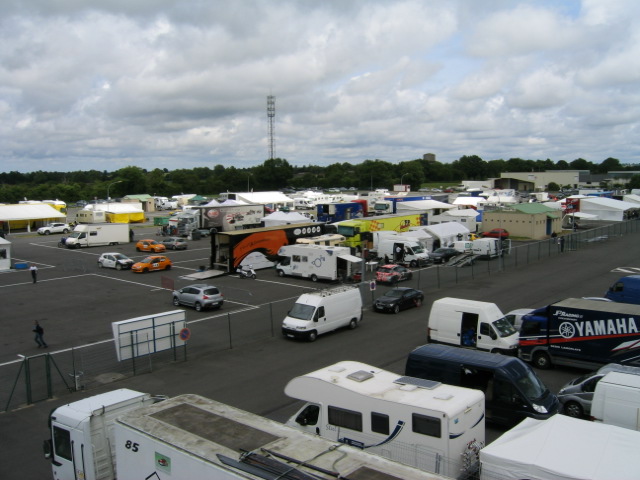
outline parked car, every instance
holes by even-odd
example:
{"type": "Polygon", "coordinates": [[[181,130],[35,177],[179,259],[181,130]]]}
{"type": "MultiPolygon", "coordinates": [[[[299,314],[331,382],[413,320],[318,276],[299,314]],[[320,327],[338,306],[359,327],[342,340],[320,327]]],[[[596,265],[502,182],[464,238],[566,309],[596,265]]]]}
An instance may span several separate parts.
{"type": "Polygon", "coordinates": [[[596,386],[601,379],[609,372],[620,372],[640,375],[640,367],[612,363],[603,366],[595,372],[588,373],[570,381],[561,388],[557,395],[561,405],[561,411],[566,415],[573,417],[580,418],[590,415],[592,403],[596,386]]]}
{"type": "Polygon", "coordinates": [[[223,295],[217,287],[205,284],[194,284],[182,288],[178,290],[173,291],[173,303],[175,306],[184,305],[194,307],[197,312],[207,308],[218,308],[222,307],[224,300],[223,295]]]}
{"type": "Polygon", "coordinates": [[[134,261],[125,255],[117,252],[106,252],[101,255],[98,259],[98,267],[103,268],[114,268],[117,270],[130,269],[134,263],[134,261]]]}
{"type": "Polygon", "coordinates": [[[483,232],[482,235],[483,237],[496,238],[509,238],[509,232],[505,229],[499,228],[495,228],[487,232],[483,232]]]}
{"type": "Polygon", "coordinates": [[[147,257],[139,262],[135,263],[132,267],[132,271],[139,273],[146,273],[151,271],[166,270],[170,269],[173,263],[165,256],[157,255],[153,255],[147,257]]]}
{"type": "Polygon", "coordinates": [[[387,312],[398,313],[402,310],[414,307],[420,307],[422,304],[424,299],[424,295],[422,291],[416,289],[404,287],[397,287],[388,291],[374,302],[374,310],[380,312],[387,312]]]}
{"type": "Polygon", "coordinates": [[[37,229],[37,233],[41,235],[48,235],[52,233],[61,233],[66,234],[73,229],[71,229],[70,225],[63,223],[51,223],[47,225],[37,229]]]}
{"type": "Polygon", "coordinates": [[[452,258],[460,254],[460,252],[454,248],[448,247],[440,247],[429,253],[429,258],[435,263],[445,263],[452,258]]]}
{"type": "Polygon", "coordinates": [[[412,278],[412,271],[403,266],[395,264],[386,264],[378,267],[376,271],[376,281],[384,283],[395,283],[404,280],[408,280],[412,278]]]}
{"type": "Polygon", "coordinates": [[[165,239],[161,242],[167,249],[176,250],[183,250],[187,249],[188,245],[186,240],[180,237],[170,237],[165,239]]]}
{"type": "Polygon", "coordinates": [[[136,250],[140,252],[142,251],[149,252],[161,253],[166,251],[166,247],[162,244],[152,239],[141,239],[136,244],[136,250]]]}

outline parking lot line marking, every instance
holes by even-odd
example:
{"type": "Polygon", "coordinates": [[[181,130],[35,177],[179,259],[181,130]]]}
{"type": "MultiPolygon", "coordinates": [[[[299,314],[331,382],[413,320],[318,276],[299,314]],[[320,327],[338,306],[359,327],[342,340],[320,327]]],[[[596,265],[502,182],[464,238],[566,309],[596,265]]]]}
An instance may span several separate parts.
{"type": "MultiPolygon", "coordinates": [[[[82,277],[90,275],[96,275],[94,274],[79,274],[81,275],[77,275],[65,277],[58,277],[50,279],[44,279],[38,278],[38,279],[37,283],[50,282],[61,280],[76,278],[82,277]]],[[[11,284],[5,285],[0,285],[0,288],[4,288],[21,285],[34,283],[32,282],[34,281],[30,280],[28,281],[11,284]]]]}

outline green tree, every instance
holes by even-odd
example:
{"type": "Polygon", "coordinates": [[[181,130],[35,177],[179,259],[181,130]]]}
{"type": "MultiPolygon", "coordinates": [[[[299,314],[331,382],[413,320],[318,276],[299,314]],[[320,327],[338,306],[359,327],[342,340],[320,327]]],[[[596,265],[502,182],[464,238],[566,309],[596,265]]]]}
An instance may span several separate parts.
{"type": "Polygon", "coordinates": [[[628,189],[640,189],[640,174],[634,174],[630,179],[627,185],[628,189]]]}
{"type": "Polygon", "coordinates": [[[588,170],[590,171],[592,167],[592,164],[586,160],[581,158],[579,158],[574,160],[569,164],[571,169],[578,170],[588,170]]]}
{"type": "Polygon", "coordinates": [[[293,167],[284,159],[277,158],[267,160],[261,165],[251,169],[253,174],[252,183],[256,186],[255,190],[278,190],[290,184],[293,176],[293,167]]]}

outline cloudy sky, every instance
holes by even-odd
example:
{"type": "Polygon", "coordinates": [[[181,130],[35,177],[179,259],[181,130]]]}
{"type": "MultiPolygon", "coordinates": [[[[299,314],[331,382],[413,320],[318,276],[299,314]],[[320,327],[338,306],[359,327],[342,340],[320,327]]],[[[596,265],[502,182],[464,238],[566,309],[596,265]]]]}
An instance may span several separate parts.
{"type": "Polygon", "coordinates": [[[3,0],[0,4],[0,171],[29,171],[114,170],[131,165],[149,169],[224,165],[244,168],[263,163],[269,156],[267,95],[275,95],[275,155],[299,166],[379,159],[396,163],[435,153],[439,162],[450,162],[464,155],[478,155],[485,160],[513,158],[567,160],[582,158],[597,163],[611,156],[625,163],[640,163],[640,3],[636,0],[456,0],[3,0]]]}

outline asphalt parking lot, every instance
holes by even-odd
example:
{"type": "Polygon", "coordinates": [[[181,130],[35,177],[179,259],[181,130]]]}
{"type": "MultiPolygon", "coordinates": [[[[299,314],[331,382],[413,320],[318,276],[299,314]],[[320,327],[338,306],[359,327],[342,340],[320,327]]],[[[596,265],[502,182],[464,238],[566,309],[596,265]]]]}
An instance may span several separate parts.
{"type": "MultiPolygon", "coordinates": [[[[161,394],[197,393],[281,421],[287,420],[299,404],[283,395],[284,384],[293,377],[341,360],[358,360],[402,374],[407,352],[425,342],[427,316],[432,301],[445,295],[494,302],[505,312],[517,308],[542,306],[570,296],[601,296],[609,285],[620,276],[640,271],[638,234],[614,237],[588,248],[507,272],[483,276],[448,289],[438,289],[436,285],[422,285],[426,298],[424,306],[394,315],[366,311],[362,325],[353,331],[341,331],[321,337],[314,343],[289,341],[278,335],[267,335],[231,348],[213,337],[211,349],[202,341],[191,348],[187,361],[162,366],[151,373],[124,379],[91,391],[70,394],[0,414],[0,446],[6,454],[2,478],[50,478],[50,466],[41,454],[41,442],[46,436],[46,417],[51,408],[84,396],[124,387],[161,394]]],[[[33,285],[28,271],[17,271],[0,275],[0,308],[1,364],[39,353],[31,332],[33,320],[43,323],[50,352],[111,338],[111,322],[175,309],[166,287],[172,284],[179,287],[195,282],[182,278],[209,262],[209,239],[190,242],[187,251],[166,252],[175,264],[171,271],[141,274],[97,268],[98,255],[106,251],[119,251],[137,260],[146,255],[136,252],[132,244],[76,250],[57,248],[57,236],[11,235],[14,259],[39,265],[38,283],[33,285]]],[[[193,324],[225,324],[228,313],[247,311],[277,302],[290,305],[302,292],[319,286],[303,279],[279,278],[273,270],[260,270],[257,280],[242,280],[232,274],[206,281],[220,287],[225,296],[225,306],[219,311],[197,311],[185,307],[187,321],[193,324]]],[[[538,372],[549,388],[555,392],[568,380],[582,373],[579,369],[557,369],[538,372]]],[[[153,227],[133,227],[137,238],[158,238],[153,227]]],[[[502,432],[489,426],[486,439],[491,440],[502,432]]]]}

